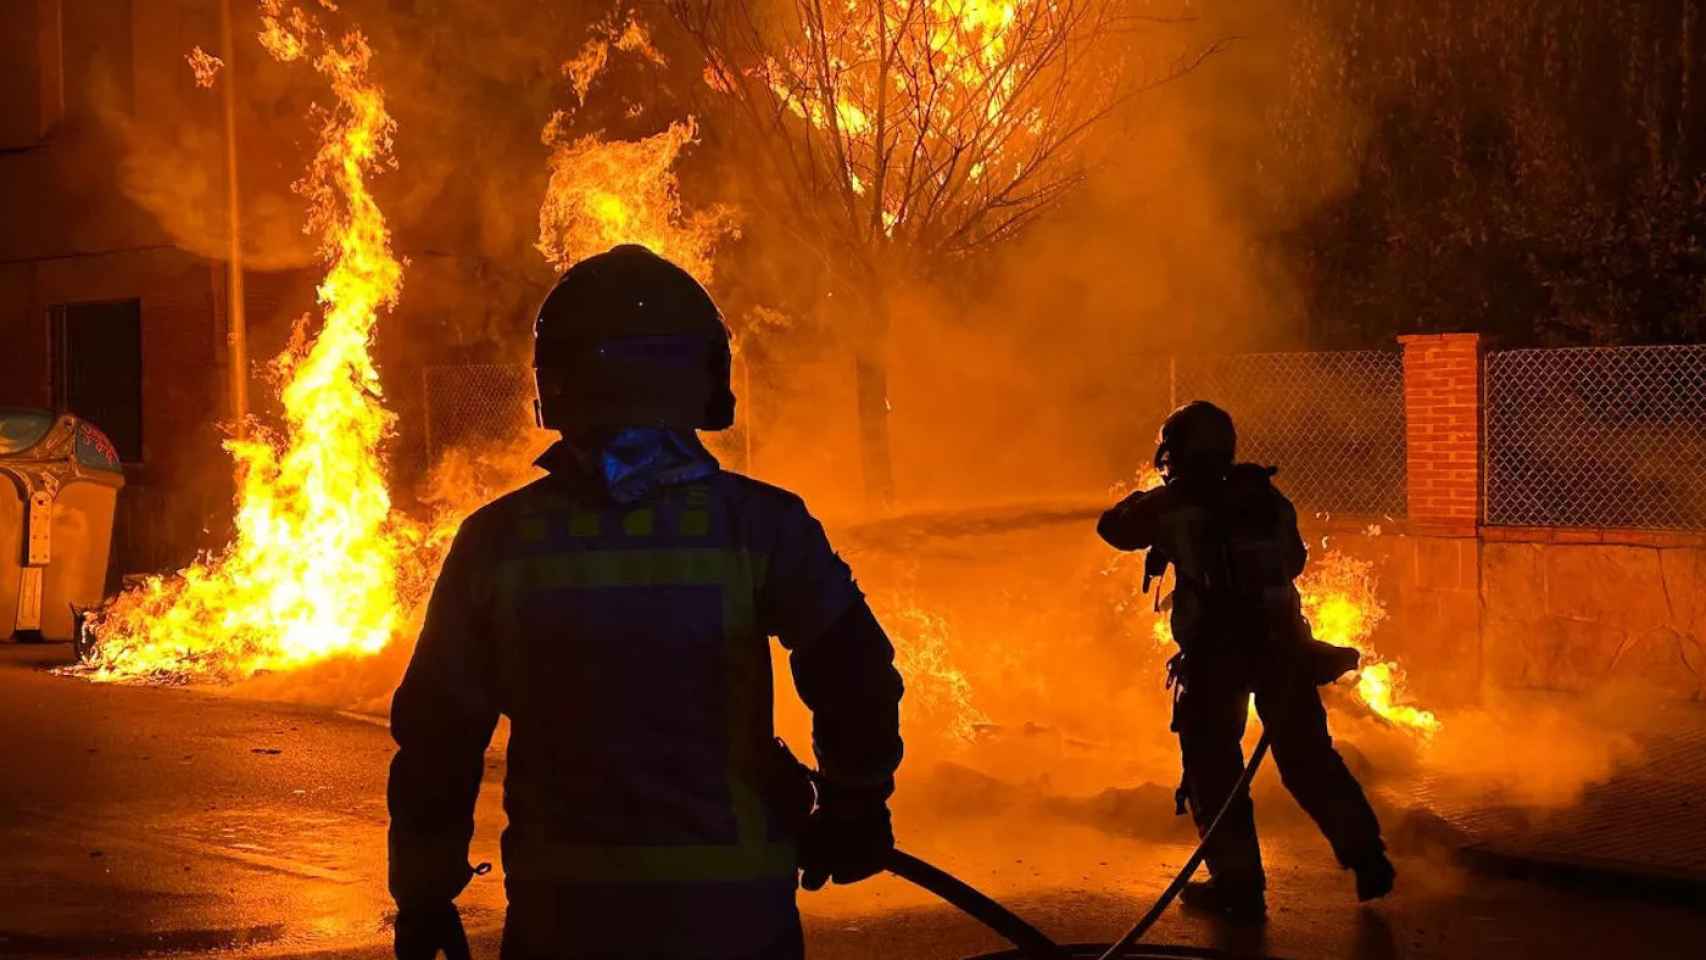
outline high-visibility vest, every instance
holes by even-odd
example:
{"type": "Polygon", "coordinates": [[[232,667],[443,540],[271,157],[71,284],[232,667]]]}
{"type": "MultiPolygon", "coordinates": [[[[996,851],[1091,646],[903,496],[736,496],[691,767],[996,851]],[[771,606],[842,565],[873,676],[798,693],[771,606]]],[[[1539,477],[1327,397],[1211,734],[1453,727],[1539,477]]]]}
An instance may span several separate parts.
{"type": "Polygon", "coordinates": [[[773,740],[771,659],[761,608],[775,527],[808,516],[793,495],[723,472],[700,483],[661,491],[642,505],[622,506],[574,495],[571,485],[547,480],[505,498],[500,516],[508,530],[485,540],[502,546],[489,571],[500,708],[513,719],[504,802],[511,823],[502,843],[513,914],[544,888],[584,905],[654,903],[684,933],[703,925],[698,942],[720,930],[779,931],[792,919],[796,864],[795,846],[765,792],[777,759],[773,740]]]}

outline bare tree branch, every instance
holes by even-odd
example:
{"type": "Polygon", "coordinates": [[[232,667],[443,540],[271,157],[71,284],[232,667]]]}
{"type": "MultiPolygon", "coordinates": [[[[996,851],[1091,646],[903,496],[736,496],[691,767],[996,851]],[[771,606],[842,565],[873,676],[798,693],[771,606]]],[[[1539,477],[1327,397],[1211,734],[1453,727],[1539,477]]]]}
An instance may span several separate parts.
{"type": "Polygon", "coordinates": [[[1020,0],[1010,5],[943,4],[920,0],[666,0],[663,5],[702,51],[711,84],[729,105],[755,155],[766,157],[763,190],[784,199],[777,211],[792,222],[790,234],[824,252],[826,262],[845,261],[842,273],[866,283],[895,268],[926,276],[956,258],[1005,242],[1052,208],[1082,182],[1087,168],[1086,135],[1134,97],[1190,73],[1236,38],[1214,40],[1171,61],[1157,76],[1138,76],[1126,50],[1139,28],[1193,23],[1196,17],[1132,14],[1122,0],[1020,0]],[[785,11],[769,23],[760,11],[785,11]]]}

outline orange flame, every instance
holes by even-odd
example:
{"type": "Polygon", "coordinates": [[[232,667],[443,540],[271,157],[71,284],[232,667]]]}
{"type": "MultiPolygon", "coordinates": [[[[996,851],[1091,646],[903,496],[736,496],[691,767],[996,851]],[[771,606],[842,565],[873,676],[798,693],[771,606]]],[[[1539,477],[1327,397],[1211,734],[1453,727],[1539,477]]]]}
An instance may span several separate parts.
{"type": "Polygon", "coordinates": [[[211,88],[214,84],[218,73],[224,66],[223,59],[205,52],[200,46],[196,46],[185,58],[191,69],[196,85],[201,88],[211,88]]]}
{"type": "Polygon", "coordinates": [[[1363,664],[1354,675],[1356,696],[1373,712],[1394,725],[1429,738],[1442,727],[1434,713],[1403,702],[1406,698],[1404,672],[1395,661],[1383,659],[1368,641],[1387,612],[1377,596],[1372,564],[1331,550],[1313,562],[1298,583],[1304,610],[1319,640],[1356,649],[1362,654],[1363,664]]]}
{"type": "Polygon", "coordinates": [[[169,577],[153,577],[117,597],[93,617],[89,628],[96,642],[81,670],[97,680],[237,678],[347,654],[374,654],[388,643],[424,581],[420,568],[430,566],[429,533],[392,511],[380,447],[393,428],[370,352],[375,324],[399,296],[404,266],[393,254],[386,221],[369,190],[368,179],[391,164],[393,123],[382,92],[368,74],[372,52],[359,31],[333,42],[306,11],[262,0],[262,45],[286,62],[308,56],[336,95],[336,107],[316,112],[321,124],[319,151],[296,188],[309,202],[309,229],[319,234],[329,269],[318,289],[323,323],[310,340],[304,315],[291,345],[270,363],[285,411],[282,433],[255,427],[246,439],[227,440],[238,480],[234,539],[224,549],[169,577]]]}
{"type": "MultiPolygon", "coordinates": [[[[697,142],[698,126],[693,116],[673,123],[657,134],[632,141],[608,140],[599,132],[573,138],[568,134],[574,110],[558,110],[548,119],[540,138],[551,151],[548,161],[550,176],[539,214],[539,238],[536,247],[558,271],[624,242],[640,244],[681,266],[702,283],[710,284],[713,252],[719,244],[740,234],[735,211],[726,205],[714,205],[689,213],[682,200],[675,168],[685,148],[697,142]]],[[[631,13],[625,21],[612,16],[595,25],[580,53],[561,67],[574,93],[576,109],[585,105],[593,84],[608,66],[613,48],[656,66],[666,63],[643,24],[631,13]]]]}
{"type": "Polygon", "coordinates": [[[625,53],[636,54],[656,66],[666,65],[666,58],[652,43],[649,31],[631,12],[625,24],[613,16],[594,26],[591,31],[593,35],[584,45],[579,54],[562,65],[562,72],[570,82],[579,103],[584,106],[593,83],[607,65],[612,48],[625,53]]]}
{"type": "Polygon", "coordinates": [[[547,126],[542,139],[552,148],[549,185],[539,213],[540,233],[537,249],[560,270],[621,243],[639,243],[676,263],[705,284],[711,279],[713,251],[721,241],[739,235],[733,208],[717,205],[688,214],[684,209],[674,168],[684,148],[697,140],[697,124],[691,119],[674,123],[656,135],[636,141],[608,141],[594,133],[563,143],[564,114],[558,113],[547,126]]]}
{"type": "Polygon", "coordinates": [[[894,641],[897,668],[906,680],[908,694],[902,708],[909,713],[909,723],[926,722],[931,729],[944,732],[953,740],[972,742],[977,738],[980,727],[989,724],[989,717],[975,704],[970,679],[953,662],[949,626],[946,619],[913,603],[903,600],[891,606],[886,605],[881,619],[894,641]]]}

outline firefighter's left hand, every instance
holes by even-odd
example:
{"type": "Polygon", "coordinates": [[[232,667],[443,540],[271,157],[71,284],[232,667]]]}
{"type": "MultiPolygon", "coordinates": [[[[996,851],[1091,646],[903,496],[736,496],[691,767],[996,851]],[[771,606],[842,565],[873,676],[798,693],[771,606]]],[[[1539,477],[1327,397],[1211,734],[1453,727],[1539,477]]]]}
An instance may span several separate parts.
{"type": "Polygon", "coordinates": [[[869,798],[829,800],[811,814],[800,841],[801,886],[808,891],[820,890],[829,879],[838,884],[852,884],[868,878],[883,870],[895,844],[890,815],[885,799],[869,798]]]}
{"type": "Polygon", "coordinates": [[[394,946],[396,960],[434,960],[442,953],[449,960],[470,960],[470,948],[459,914],[454,904],[448,902],[441,905],[408,907],[400,909],[396,918],[394,946]]]}

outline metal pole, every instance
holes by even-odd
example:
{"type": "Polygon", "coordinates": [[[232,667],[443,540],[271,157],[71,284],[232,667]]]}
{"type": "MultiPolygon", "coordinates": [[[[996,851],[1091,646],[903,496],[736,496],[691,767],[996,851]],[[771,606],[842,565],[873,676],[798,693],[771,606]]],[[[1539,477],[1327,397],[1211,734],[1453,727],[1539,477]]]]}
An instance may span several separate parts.
{"type": "Polygon", "coordinates": [[[236,129],[236,64],[230,0],[221,0],[221,40],[226,67],[223,99],[225,131],[229,239],[227,308],[231,415],[236,436],[243,437],[246,433],[246,420],[249,412],[246,313],[241,237],[240,199],[236,129]]]}

